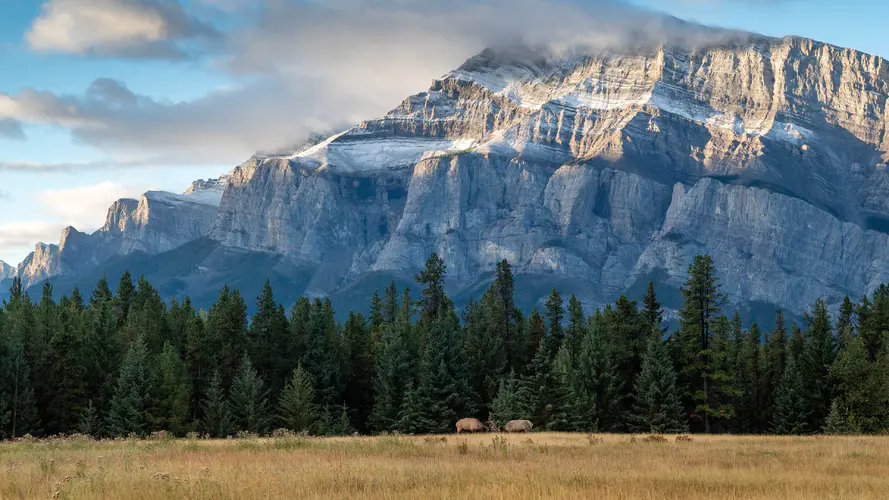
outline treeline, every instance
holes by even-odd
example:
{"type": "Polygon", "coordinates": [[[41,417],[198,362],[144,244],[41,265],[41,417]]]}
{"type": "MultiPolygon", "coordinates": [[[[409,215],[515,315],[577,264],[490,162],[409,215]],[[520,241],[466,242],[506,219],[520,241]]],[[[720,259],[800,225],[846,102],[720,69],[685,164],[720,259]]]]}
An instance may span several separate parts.
{"type": "Polygon", "coordinates": [[[823,301],[817,301],[801,327],[785,325],[781,311],[767,332],[755,323],[745,330],[740,317],[720,314],[725,300],[711,257],[698,255],[690,266],[678,330],[667,333],[653,283],[640,304],[625,297],[588,315],[574,295],[567,302],[554,290],[541,310],[525,315],[514,305],[514,279],[508,261],[498,263],[494,282],[484,295],[458,312],[444,291],[445,263],[434,254],[416,280],[423,288],[419,298],[392,285],[371,299],[369,316],[351,312],[343,325],[337,322],[329,300],[300,298],[287,314],[268,283],[256,301],[256,314],[248,321],[246,303],[237,290],[224,288],[209,311],[196,311],[188,300],[166,304],[144,277],[135,284],[126,272],[113,292],[103,278],[86,301],[77,290],[57,303],[48,282],[38,303],[31,300],[16,279],[0,312],[0,437],[76,433],[103,436],[145,435],[162,430],[178,435],[194,432],[219,438],[241,432],[261,434],[280,428],[316,434],[452,432],[457,419],[471,416],[500,423],[513,419],[530,419],[538,430],[594,432],[829,433],[879,433],[889,428],[889,288],[881,286],[871,298],[844,302],[835,326],[823,301]]]}

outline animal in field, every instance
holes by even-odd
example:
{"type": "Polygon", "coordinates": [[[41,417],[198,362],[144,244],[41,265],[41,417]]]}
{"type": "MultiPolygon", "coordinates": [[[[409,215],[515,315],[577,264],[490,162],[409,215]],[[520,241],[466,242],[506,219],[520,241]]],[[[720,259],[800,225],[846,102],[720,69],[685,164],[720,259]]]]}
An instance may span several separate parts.
{"type": "Polygon", "coordinates": [[[486,432],[488,429],[482,422],[475,418],[466,418],[459,420],[456,424],[456,430],[458,434],[465,432],[469,432],[473,433],[480,432],[486,432]]]}
{"type": "Polygon", "coordinates": [[[533,425],[530,421],[526,420],[512,420],[503,427],[503,431],[509,433],[528,433],[532,431],[533,425]]]}

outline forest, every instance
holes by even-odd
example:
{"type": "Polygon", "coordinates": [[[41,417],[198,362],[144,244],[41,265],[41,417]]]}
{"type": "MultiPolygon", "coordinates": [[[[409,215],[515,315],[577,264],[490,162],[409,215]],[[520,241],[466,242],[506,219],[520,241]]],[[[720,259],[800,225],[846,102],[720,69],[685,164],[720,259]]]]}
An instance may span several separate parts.
{"type": "Polygon", "coordinates": [[[786,324],[779,309],[775,324],[742,328],[742,317],[721,314],[726,298],[711,256],[700,255],[690,264],[677,327],[669,331],[652,282],[640,303],[624,297],[601,309],[587,312],[574,295],[566,300],[554,289],[542,308],[523,313],[514,304],[514,278],[507,260],[497,263],[495,280],[482,296],[458,311],[445,292],[446,263],[434,253],[416,279],[422,290],[416,298],[392,285],[370,298],[369,315],[351,312],[344,324],[337,321],[330,300],[301,298],[286,312],[268,283],[256,301],[256,313],[249,319],[245,300],[236,289],[224,288],[208,311],[196,311],[188,299],[166,303],[148,281],[123,274],[114,292],[103,277],[87,299],[77,290],[55,303],[49,281],[39,301],[31,299],[16,279],[0,312],[0,438],[78,434],[100,437],[146,436],[159,432],[180,436],[266,435],[280,428],[317,435],[450,433],[459,418],[474,417],[499,424],[514,419],[530,419],[537,430],[610,433],[871,434],[886,432],[889,421],[889,286],[855,302],[846,297],[834,322],[824,301],[818,299],[801,324],[786,324]]]}

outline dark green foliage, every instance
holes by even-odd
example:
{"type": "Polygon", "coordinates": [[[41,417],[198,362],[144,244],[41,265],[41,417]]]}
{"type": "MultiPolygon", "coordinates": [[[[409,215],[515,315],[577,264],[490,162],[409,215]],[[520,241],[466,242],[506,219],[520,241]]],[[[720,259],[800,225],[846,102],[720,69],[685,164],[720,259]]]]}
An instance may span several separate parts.
{"type": "Polygon", "coordinates": [[[632,409],[628,416],[630,430],[636,432],[662,434],[687,432],[688,428],[677,384],[677,378],[667,346],[654,334],[660,329],[656,324],[643,360],[642,368],[634,387],[632,409]]]}
{"type": "Polygon", "coordinates": [[[142,337],[137,337],[124,358],[117,381],[114,394],[110,402],[108,415],[106,421],[106,427],[111,436],[126,436],[130,434],[145,435],[151,430],[151,417],[149,410],[151,384],[151,375],[149,354],[147,345],[142,337]]]}
{"type": "Polygon", "coordinates": [[[266,281],[261,294],[257,299],[257,311],[254,315],[250,327],[250,351],[257,370],[262,378],[267,381],[270,393],[273,397],[278,395],[282,389],[289,374],[293,367],[289,355],[291,350],[290,341],[290,330],[283,306],[276,304],[270,282],[266,281]]]}
{"type": "Polygon", "coordinates": [[[662,309],[651,281],[639,307],[625,296],[587,316],[579,298],[572,295],[565,308],[558,290],[550,293],[543,316],[533,309],[526,318],[515,306],[516,286],[508,261],[498,261],[492,285],[465,308],[461,322],[444,290],[446,265],[435,255],[416,279],[424,286],[419,303],[406,290],[400,297],[394,283],[369,299],[370,317],[352,312],[341,326],[328,299],[298,298],[288,317],[267,283],[256,300],[256,312],[248,323],[245,303],[236,289],[223,288],[209,312],[195,311],[188,298],[166,304],[148,280],[124,274],[114,294],[105,278],[100,279],[86,304],[77,290],[55,303],[51,284],[45,283],[40,300],[33,303],[16,277],[0,310],[0,437],[80,432],[96,436],[144,435],[164,429],[180,436],[193,429],[218,438],[243,430],[262,434],[277,426],[321,435],[395,431],[412,433],[453,432],[456,420],[473,416],[501,424],[514,419],[530,419],[539,430],[677,432],[686,430],[737,433],[884,433],[889,431],[889,287],[882,286],[856,304],[843,300],[834,330],[826,304],[819,300],[807,316],[804,329],[786,325],[780,309],[771,331],[763,333],[755,323],[745,330],[742,316],[725,317],[717,270],[709,256],[696,256],[684,287],[679,330],[666,335],[662,309]]]}
{"type": "Polygon", "coordinates": [[[778,386],[775,402],[775,409],[772,421],[772,432],[779,434],[795,435],[808,433],[811,429],[808,424],[810,411],[804,393],[804,385],[801,371],[794,356],[789,356],[781,381],[778,386]]]}
{"type": "Polygon", "coordinates": [[[516,376],[515,372],[511,372],[507,378],[501,380],[497,394],[492,403],[490,409],[490,419],[499,427],[512,420],[525,420],[530,418],[528,406],[528,396],[520,379],[516,376]]]}
{"type": "Polygon", "coordinates": [[[284,389],[278,402],[278,418],[285,428],[298,432],[307,432],[312,431],[319,417],[318,409],[315,402],[315,394],[311,384],[311,379],[302,366],[298,365],[284,389]]]}
{"type": "Polygon", "coordinates": [[[168,431],[180,436],[191,430],[191,381],[185,364],[178,350],[168,341],[157,359],[151,387],[154,402],[153,406],[154,428],[168,431]]]}
{"type": "Polygon", "coordinates": [[[245,357],[240,369],[233,382],[229,396],[230,406],[235,430],[260,434],[266,431],[268,427],[270,414],[268,406],[268,393],[264,382],[252,364],[249,358],[245,357]]]}
{"type": "Polygon", "coordinates": [[[234,425],[230,406],[223,387],[221,377],[216,370],[212,375],[208,382],[206,393],[202,402],[203,418],[200,426],[203,433],[211,437],[218,438],[226,437],[232,432],[234,425]]]}

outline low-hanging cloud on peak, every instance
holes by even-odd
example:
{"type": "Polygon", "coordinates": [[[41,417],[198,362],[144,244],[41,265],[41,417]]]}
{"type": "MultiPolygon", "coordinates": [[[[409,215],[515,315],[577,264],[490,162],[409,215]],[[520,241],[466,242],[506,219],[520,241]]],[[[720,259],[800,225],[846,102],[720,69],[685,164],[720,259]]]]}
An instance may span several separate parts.
{"type": "Polygon", "coordinates": [[[384,114],[407,96],[426,89],[431,80],[451,70],[486,47],[516,44],[545,45],[557,50],[599,49],[651,43],[696,44],[722,42],[738,34],[692,24],[615,0],[452,0],[446,3],[428,0],[200,0],[216,16],[227,16],[234,27],[223,33],[197,18],[174,0],[49,0],[27,37],[34,48],[119,57],[181,54],[188,41],[215,36],[220,39],[213,52],[203,53],[204,61],[231,78],[231,85],[191,100],[173,103],[134,93],[122,82],[99,78],[80,95],[61,95],[36,89],[22,89],[15,95],[0,94],[0,119],[12,124],[32,123],[56,125],[68,129],[76,141],[94,147],[127,164],[137,164],[148,156],[186,163],[239,163],[255,152],[277,150],[305,139],[312,132],[340,128],[384,114]]]}

